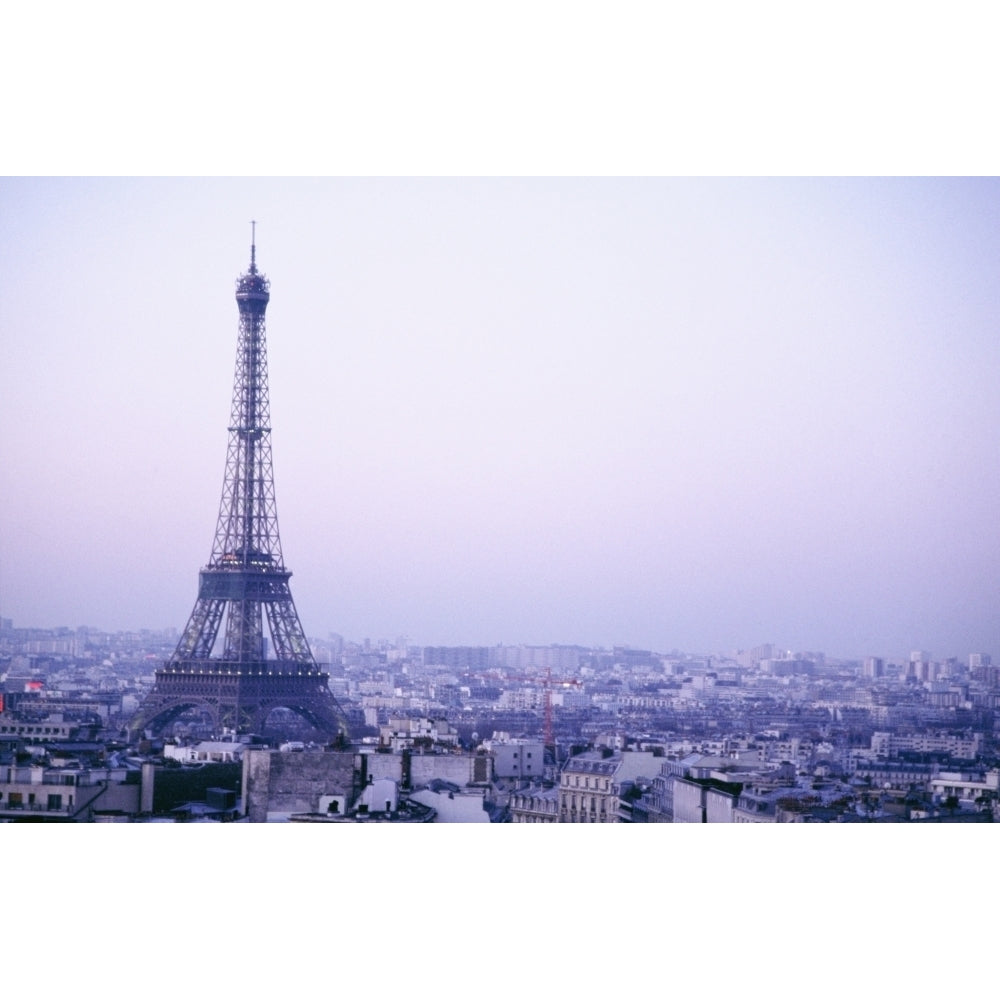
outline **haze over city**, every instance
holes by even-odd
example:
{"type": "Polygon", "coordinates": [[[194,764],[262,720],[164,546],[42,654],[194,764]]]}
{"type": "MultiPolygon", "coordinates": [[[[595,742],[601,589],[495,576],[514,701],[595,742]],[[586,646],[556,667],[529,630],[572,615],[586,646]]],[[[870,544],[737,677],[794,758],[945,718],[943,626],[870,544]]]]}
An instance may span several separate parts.
{"type": "Polygon", "coordinates": [[[1000,186],[995,179],[6,179],[0,180],[0,319],[8,380],[1,402],[4,527],[0,541],[0,613],[20,625],[93,625],[110,629],[182,627],[210,549],[224,465],[237,322],[232,283],[249,261],[250,219],[257,219],[257,262],[272,284],[267,319],[275,479],[284,553],[301,619],[309,635],[405,636],[422,643],[561,642],[714,652],[768,642],[845,657],[900,656],[919,647],[941,657],[1000,651],[997,517],[1000,411],[996,392],[1000,186]]]}

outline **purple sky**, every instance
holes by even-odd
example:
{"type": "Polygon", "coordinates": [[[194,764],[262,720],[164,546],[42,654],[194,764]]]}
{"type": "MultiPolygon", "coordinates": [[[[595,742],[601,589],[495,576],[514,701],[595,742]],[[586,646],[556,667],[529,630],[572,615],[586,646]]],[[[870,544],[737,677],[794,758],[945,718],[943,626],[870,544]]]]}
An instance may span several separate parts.
{"type": "Polygon", "coordinates": [[[194,603],[198,569],[209,557],[223,475],[237,326],[233,281],[249,262],[249,219],[257,218],[258,264],[271,280],[268,332],[275,478],[283,547],[301,620],[310,636],[398,637],[419,643],[576,643],[717,652],[769,642],[835,656],[1000,653],[1000,395],[1000,181],[970,179],[523,179],[0,179],[0,333],[5,364],[1,448],[0,614],[23,626],[182,627],[194,603]]]}

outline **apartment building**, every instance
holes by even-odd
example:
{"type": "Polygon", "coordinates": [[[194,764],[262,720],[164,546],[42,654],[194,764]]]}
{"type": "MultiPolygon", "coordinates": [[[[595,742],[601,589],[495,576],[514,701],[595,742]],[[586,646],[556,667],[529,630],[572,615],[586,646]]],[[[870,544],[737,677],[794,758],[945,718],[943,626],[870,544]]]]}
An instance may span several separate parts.
{"type": "Polygon", "coordinates": [[[651,781],[659,772],[662,760],[651,752],[629,751],[614,753],[607,751],[592,751],[570,758],[566,763],[560,775],[559,794],[559,823],[619,822],[619,796],[623,784],[645,778],[651,781]]]}

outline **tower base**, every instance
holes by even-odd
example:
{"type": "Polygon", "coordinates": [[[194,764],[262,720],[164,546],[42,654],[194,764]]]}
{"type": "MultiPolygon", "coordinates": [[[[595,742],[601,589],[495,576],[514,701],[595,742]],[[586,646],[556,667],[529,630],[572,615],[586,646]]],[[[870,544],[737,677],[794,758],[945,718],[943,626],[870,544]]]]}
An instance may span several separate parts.
{"type": "Polygon", "coordinates": [[[157,736],[188,710],[199,710],[210,718],[213,730],[218,733],[228,730],[238,735],[264,732],[269,714],[277,708],[289,709],[325,737],[333,739],[347,734],[346,717],[328,687],[329,675],[322,671],[268,661],[249,664],[211,660],[192,663],[171,663],[156,671],[154,686],[129,724],[129,739],[139,738],[146,730],[157,736]]]}

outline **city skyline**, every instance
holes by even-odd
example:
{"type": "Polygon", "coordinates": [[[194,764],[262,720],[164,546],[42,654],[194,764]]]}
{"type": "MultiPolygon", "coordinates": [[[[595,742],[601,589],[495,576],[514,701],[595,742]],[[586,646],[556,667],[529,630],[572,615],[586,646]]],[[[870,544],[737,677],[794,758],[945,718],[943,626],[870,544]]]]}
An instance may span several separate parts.
{"type": "MultiPolygon", "coordinates": [[[[955,654],[925,649],[911,649],[889,652],[874,650],[863,656],[843,656],[816,646],[792,648],[779,642],[742,643],[731,648],[706,648],[692,649],[644,647],[626,642],[611,646],[591,645],[570,641],[556,643],[511,641],[492,645],[480,642],[442,644],[429,637],[395,634],[355,636],[330,632],[326,635],[309,634],[307,638],[320,665],[324,667],[337,648],[379,651],[443,650],[468,651],[509,649],[534,650],[583,650],[593,653],[624,651],[649,654],[667,660],[674,658],[716,661],[729,664],[769,647],[771,654],[763,659],[806,661],[816,657],[823,664],[864,666],[865,662],[876,660],[884,665],[906,666],[918,656],[923,664],[945,664],[952,662],[966,667],[985,657],[986,664],[991,662],[994,654],[984,649],[955,654]]],[[[45,644],[64,642],[67,637],[84,633],[92,637],[120,637],[137,642],[145,639],[152,643],[167,643],[172,647],[180,637],[182,630],[177,626],[110,629],[94,623],[74,625],[43,625],[0,618],[0,623],[7,623],[14,632],[31,634],[34,641],[45,644]]],[[[45,645],[38,651],[49,653],[58,651],[45,645]]]]}
{"type": "Polygon", "coordinates": [[[222,469],[236,324],[232,284],[248,257],[250,218],[258,218],[258,262],[273,284],[268,322],[276,494],[297,603],[308,635],[411,636],[426,644],[558,643],[709,652],[768,642],[850,659],[928,649],[936,659],[998,650],[997,536],[992,511],[1000,414],[991,376],[997,369],[997,182],[992,180],[512,179],[3,180],[0,313],[12,388],[3,399],[6,512],[0,575],[0,615],[21,623],[157,629],[182,623],[208,552],[222,469]]]}

